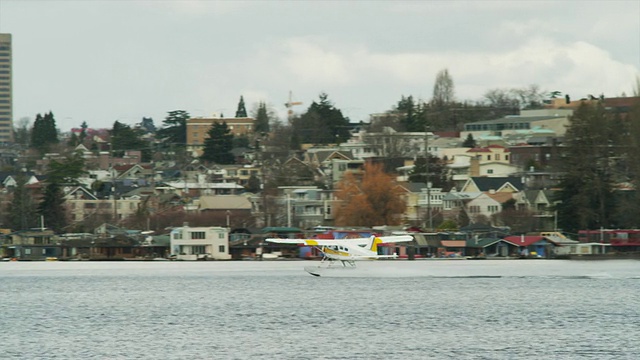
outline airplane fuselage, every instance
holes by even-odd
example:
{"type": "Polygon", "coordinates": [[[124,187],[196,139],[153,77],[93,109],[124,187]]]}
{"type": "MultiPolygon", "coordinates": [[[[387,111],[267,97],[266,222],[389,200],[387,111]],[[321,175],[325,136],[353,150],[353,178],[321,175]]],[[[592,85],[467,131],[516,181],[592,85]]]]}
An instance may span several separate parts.
{"type": "Polygon", "coordinates": [[[368,259],[373,260],[380,256],[375,252],[368,250],[356,245],[350,246],[349,247],[340,245],[333,245],[331,246],[325,246],[321,247],[321,250],[326,257],[330,259],[339,260],[364,260],[368,259]]]}

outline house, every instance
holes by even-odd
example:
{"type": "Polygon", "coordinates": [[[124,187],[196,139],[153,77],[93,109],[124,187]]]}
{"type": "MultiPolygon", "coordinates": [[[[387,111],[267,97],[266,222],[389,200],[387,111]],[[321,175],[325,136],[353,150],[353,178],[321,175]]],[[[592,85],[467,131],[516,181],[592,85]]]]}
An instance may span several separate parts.
{"type": "Polygon", "coordinates": [[[200,197],[198,200],[198,210],[202,213],[211,214],[211,218],[216,219],[222,219],[226,218],[226,227],[230,227],[231,221],[233,219],[246,219],[250,217],[252,213],[252,205],[248,197],[243,195],[206,195],[200,197]]]}
{"type": "Polygon", "coordinates": [[[503,240],[511,245],[510,250],[510,255],[518,254],[522,257],[545,258],[551,258],[554,252],[554,248],[558,245],[556,242],[545,236],[535,235],[521,235],[519,236],[509,236],[504,238],[503,240]]]}
{"type": "Polygon", "coordinates": [[[403,182],[398,184],[404,192],[404,200],[407,205],[405,212],[403,215],[404,222],[408,224],[419,225],[424,222],[426,213],[424,211],[424,204],[420,200],[424,200],[422,190],[427,188],[426,183],[416,182],[403,182]]]}
{"type": "Polygon", "coordinates": [[[174,228],[170,233],[170,250],[172,255],[175,255],[177,260],[227,260],[232,258],[229,252],[229,228],[223,227],[196,227],[182,226],[184,227],[174,228]]]}
{"type": "Polygon", "coordinates": [[[491,220],[491,216],[502,211],[502,204],[512,198],[512,193],[483,193],[466,203],[466,210],[471,220],[475,220],[481,217],[491,220]]]}
{"type": "Polygon", "coordinates": [[[470,177],[459,192],[517,192],[523,190],[524,186],[521,178],[517,177],[470,177]]]}
{"type": "Polygon", "coordinates": [[[120,260],[137,257],[137,250],[139,243],[134,237],[124,234],[120,234],[115,236],[107,238],[96,238],[92,244],[90,250],[89,258],[93,260],[120,260]]]}
{"type": "Polygon", "coordinates": [[[517,166],[510,164],[510,150],[500,145],[490,145],[485,147],[467,148],[456,148],[446,149],[445,152],[448,162],[447,167],[449,170],[456,188],[460,189],[469,178],[482,176],[491,177],[504,177],[520,170],[517,166]]]}
{"type": "Polygon", "coordinates": [[[47,258],[56,258],[61,255],[58,237],[54,234],[53,230],[45,229],[30,229],[17,231],[3,236],[2,246],[0,248],[0,253],[1,257],[14,258],[18,260],[44,260],[47,258]]]}
{"type": "Polygon", "coordinates": [[[138,195],[134,195],[126,197],[101,199],[96,196],[86,188],[82,186],[77,186],[73,187],[68,187],[64,189],[65,195],[65,205],[70,215],[70,221],[79,222],[87,218],[94,216],[101,216],[105,218],[115,218],[119,220],[124,219],[136,213],[142,201],[142,197],[138,195]]]}

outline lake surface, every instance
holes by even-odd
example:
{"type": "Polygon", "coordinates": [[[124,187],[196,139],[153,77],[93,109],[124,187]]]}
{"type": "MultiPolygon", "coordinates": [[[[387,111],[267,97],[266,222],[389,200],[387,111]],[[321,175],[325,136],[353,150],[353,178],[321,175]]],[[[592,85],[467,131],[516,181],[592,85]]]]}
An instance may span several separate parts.
{"type": "Polygon", "coordinates": [[[0,358],[5,359],[637,359],[640,355],[640,260],[575,261],[547,260],[394,260],[358,263],[358,270],[348,277],[314,277],[303,271],[303,267],[318,263],[302,261],[186,262],[0,262],[0,358]]]}

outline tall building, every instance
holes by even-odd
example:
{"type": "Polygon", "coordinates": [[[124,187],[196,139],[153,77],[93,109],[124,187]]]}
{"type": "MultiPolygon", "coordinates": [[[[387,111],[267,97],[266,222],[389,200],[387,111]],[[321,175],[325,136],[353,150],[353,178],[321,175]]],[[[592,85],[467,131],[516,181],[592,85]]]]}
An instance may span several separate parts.
{"type": "Polygon", "coordinates": [[[208,137],[208,131],[210,130],[214,123],[226,123],[230,131],[233,136],[252,135],[255,124],[255,119],[251,117],[232,118],[214,117],[208,118],[196,118],[188,119],[186,123],[186,133],[187,149],[194,152],[199,157],[203,152],[204,142],[208,137]]]}
{"type": "Polygon", "coordinates": [[[0,142],[13,142],[13,125],[12,121],[13,117],[12,96],[12,49],[11,34],[0,34],[0,142]]]}

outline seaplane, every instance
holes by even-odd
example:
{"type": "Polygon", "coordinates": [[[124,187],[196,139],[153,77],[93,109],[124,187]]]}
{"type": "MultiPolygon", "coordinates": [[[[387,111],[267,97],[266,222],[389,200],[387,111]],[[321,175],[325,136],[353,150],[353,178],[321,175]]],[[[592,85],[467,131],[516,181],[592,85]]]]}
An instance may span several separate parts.
{"type": "Polygon", "coordinates": [[[413,237],[408,235],[390,236],[373,236],[365,238],[331,239],[301,239],[267,238],[267,242],[286,244],[294,244],[306,246],[312,246],[319,250],[323,255],[320,265],[316,266],[308,266],[304,268],[308,273],[315,276],[319,276],[327,270],[340,269],[356,269],[356,261],[384,259],[391,259],[399,257],[395,253],[391,255],[378,255],[378,245],[385,243],[407,242],[413,240],[413,237]]]}

